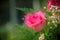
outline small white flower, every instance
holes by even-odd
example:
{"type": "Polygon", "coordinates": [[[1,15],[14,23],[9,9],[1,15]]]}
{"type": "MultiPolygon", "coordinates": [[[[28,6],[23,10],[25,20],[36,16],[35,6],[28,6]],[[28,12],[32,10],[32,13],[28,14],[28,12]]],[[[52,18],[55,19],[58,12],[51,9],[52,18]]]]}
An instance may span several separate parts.
{"type": "Polygon", "coordinates": [[[46,9],[45,5],[44,8],[45,9],[46,9]]]}
{"type": "Polygon", "coordinates": [[[49,28],[52,29],[52,27],[49,28]]]}
{"type": "Polygon", "coordinates": [[[39,40],[44,40],[45,38],[44,33],[40,35],[39,40]]]}

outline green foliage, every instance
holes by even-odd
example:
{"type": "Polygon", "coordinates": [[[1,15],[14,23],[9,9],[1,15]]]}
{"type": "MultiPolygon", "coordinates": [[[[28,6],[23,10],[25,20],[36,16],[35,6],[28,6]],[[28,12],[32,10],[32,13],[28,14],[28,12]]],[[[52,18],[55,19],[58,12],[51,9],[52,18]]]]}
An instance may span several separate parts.
{"type": "Polygon", "coordinates": [[[25,11],[23,12],[27,14],[28,13],[34,13],[36,11],[34,9],[28,8],[16,8],[16,10],[17,10],[25,11]]]}
{"type": "Polygon", "coordinates": [[[39,35],[35,35],[37,34],[31,29],[30,29],[24,25],[25,26],[17,25],[16,25],[12,28],[14,29],[10,32],[9,37],[9,39],[7,40],[37,40],[39,38],[37,36],[39,35]]]}

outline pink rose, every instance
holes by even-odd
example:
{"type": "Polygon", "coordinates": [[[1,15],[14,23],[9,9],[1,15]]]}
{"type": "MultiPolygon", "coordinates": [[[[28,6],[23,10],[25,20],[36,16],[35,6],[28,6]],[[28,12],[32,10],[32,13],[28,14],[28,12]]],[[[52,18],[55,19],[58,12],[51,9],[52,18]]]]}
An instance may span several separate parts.
{"type": "Polygon", "coordinates": [[[31,28],[35,31],[38,32],[42,30],[44,27],[45,29],[46,21],[45,13],[41,11],[39,11],[34,14],[27,14],[25,17],[24,23],[30,28],[31,28]]]}
{"type": "Polygon", "coordinates": [[[49,12],[52,6],[57,6],[59,11],[60,9],[60,0],[48,0],[48,8],[49,12]]]}

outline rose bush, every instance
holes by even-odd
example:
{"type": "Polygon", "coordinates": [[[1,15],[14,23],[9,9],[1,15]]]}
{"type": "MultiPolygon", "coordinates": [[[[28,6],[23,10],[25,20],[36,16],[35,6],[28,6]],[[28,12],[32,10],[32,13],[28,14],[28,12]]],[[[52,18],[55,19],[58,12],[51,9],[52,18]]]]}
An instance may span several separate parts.
{"type": "Polygon", "coordinates": [[[27,27],[31,28],[36,32],[37,32],[41,31],[44,27],[45,29],[46,21],[45,13],[41,11],[39,11],[34,14],[29,14],[25,15],[25,19],[24,22],[27,26],[27,27]]]}

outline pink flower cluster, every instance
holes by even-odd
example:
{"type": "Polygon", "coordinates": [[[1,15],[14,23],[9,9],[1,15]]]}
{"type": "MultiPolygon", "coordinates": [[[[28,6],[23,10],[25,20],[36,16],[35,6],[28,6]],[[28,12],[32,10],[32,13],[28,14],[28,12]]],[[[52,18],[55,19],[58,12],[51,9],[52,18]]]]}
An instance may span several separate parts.
{"type": "Polygon", "coordinates": [[[38,32],[45,28],[46,22],[46,20],[45,13],[41,11],[39,11],[34,14],[29,14],[25,15],[25,19],[24,22],[27,26],[27,27],[31,28],[36,32],[38,32]]]}
{"type": "Polygon", "coordinates": [[[52,6],[57,6],[60,11],[60,0],[48,0],[48,8],[49,12],[52,6]]]}

